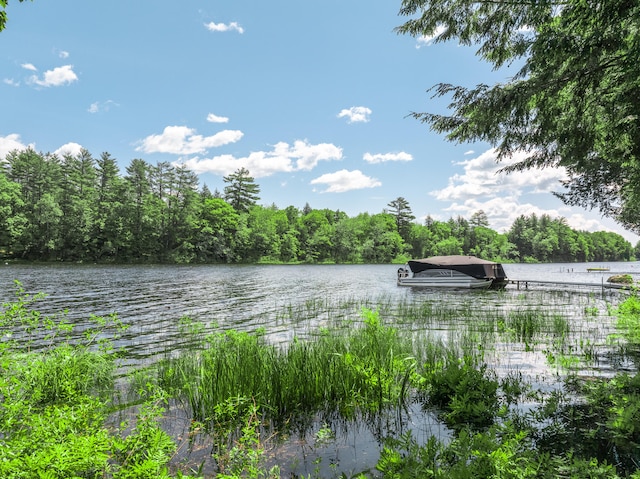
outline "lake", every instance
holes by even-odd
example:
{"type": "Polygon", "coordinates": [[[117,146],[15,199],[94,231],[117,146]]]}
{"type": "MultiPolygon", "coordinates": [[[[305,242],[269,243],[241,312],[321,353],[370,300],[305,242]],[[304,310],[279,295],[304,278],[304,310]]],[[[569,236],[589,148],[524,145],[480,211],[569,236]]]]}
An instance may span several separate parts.
{"type": "MultiPolygon", "coordinates": [[[[282,312],[288,309],[302,313],[306,306],[311,317],[322,308],[321,301],[327,308],[345,301],[356,303],[374,302],[381,298],[392,302],[422,300],[453,302],[481,296],[485,302],[495,298],[502,303],[509,300],[489,292],[428,290],[396,286],[396,272],[399,265],[96,265],[71,264],[6,264],[0,266],[0,303],[11,301],[15,294],[14,279],[19,281],[29,294],[43,293],[48,296],[38,307],[43,313],[51,314],[67,310],[67,318],[81,330],[91,314],[102,316],[114,313],[130,328],[120,345],[131,359],[150,358],[180,345],[181,337],[178,321],[183,315],[205,323],[210,331],[233,329],[250,332],[264,327],[273,342],[286,342],[301,331],[325,326],[326,314],[315,317],[282,318],[282,312]]],[[[521,280],[538,280],[601,285],[612,274],[629,273],[640,281],[640,262],[621,263],[517,264],[503,265],[509,278],[521,280]],[[604,272],[587,272],[592,267],[610,268],[604,272]]],[[[529,291],[589,291],[602,292],[600,288],[529,284],[529,291]]],[[[514,284],[507,287],[507,298],[521,294],[514,284]]]]}
{"type": "MultiPolygon", "coordinates": [[[[625,273],[640,281],[640,262],[625,263],[505,264],[505,270],[510,279],[590,284],[594,286],[547,284],[530,284],[526,291],[510,284],[505,291],[447,291],[409,288],[396,286],[397,265],[96,265],[70,264],[0,264],[0,303],[14,299],[14,280],[20,281],[26,292],[47,294],[37,308],[44,313],[53,314],[66,310],[66,317],[82,331],[90,315],[105,316],[115,312],[130,328],[118,344],[125,352],[125,365],[136,366],[179,351],[183,344],[179,321],[184,315],[204,323],[209,332],[233,329],[250,332],[263,328],[269,341],[285,344],[296,336],[302,337],[322,327],[331,326],[342,317],[355,319],[362,304],[374,307],[380,301],[389,304],[408,302],[457,305],[489,311],[520,308],[529,304],[554,309],[564,316],[583,322],[578,328],[596,347],[605,347],[607,335],[613,331],[613,320],[605,314],[608,302],[617,303],[617,291],[603,290],[602,286],[610,275],[625,273]],[[601,312],[591,321],[583,319],[585,308],[593,308],[601,312]],[[594,267],[606,268],[610,271],[588,272],[594,267]]],[[[341,470],[353,470],[375,464],[379,447],[379,432],[352,425],[339,433],[330,447],[311,449],[310,438],[301,438],[299,443],[277,452],[280,456],[291,455],[299,462],[297,473],[308,474],[313,470],[312,458],[321,457],[325,463],[338,462],[341,470]]],[[[494,365],[498,371],[524,370],[542,388],[552,374],[543,353],[507,344],[495,344],[494,365]]],[[[425,438],[446,433],[434,418],[416,409],[402,422],[425,438]]],[[[383,320],[399,320],[399,326],[415,329],[418,334],[440,334],[445,338],[450,337],[457,324],[429,326],[402,323],[401,318],[383,318],[383,320]]],[[[591,372],[601,374],[614,368],[601,360],[591,372]]],[[[176,417],[172,426],[175,430],[179,422],[176,417]]],[[[189,421],[183,417],[185,430],[189,421]]]]}

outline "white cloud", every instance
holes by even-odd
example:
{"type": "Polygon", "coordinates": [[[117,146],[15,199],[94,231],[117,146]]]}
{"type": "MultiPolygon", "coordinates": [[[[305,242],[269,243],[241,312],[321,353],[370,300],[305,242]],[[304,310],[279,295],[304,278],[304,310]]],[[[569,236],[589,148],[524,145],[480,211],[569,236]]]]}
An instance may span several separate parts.
{"type": "Polygon", "coordinates": [[[240,33],[240,34],[244,33],[244,29],[236,22],[232,22],[228,24],[210,22],[204,26],[210,31],[221,32],[232,31],[236,31],[240,33]]]}
{"type": "Polygon", "coordinates": [[[2,80],[4,83],[10,86],[18,87],[20,84],[20,82],[13,80],[15,79],[6,78],[2,80]]]}
{"type": "Polygon", "coordinates": [[[385,162],[408,161],[412,161],[413,159],[412,155],[408,153],[404,152],[395,153],[375,154],[365,153],[363,156],[364,161],[373,164],[385,162]]]}
{"type": "Polygon", "coordinates": [[[265,151],[251,152],[248,156],[239,158],[232,155],[220,155],[210,158],[192,158],[182,162],[189,169],[199,174],[207,172],[223,176],[231,173],[240,168],[245,168],[250,171],[251,175],[256,178],[269,176],[276,173],[311,170],[321,161],[338,160],[342,158],[342,149],[331,144],[310,144],[306,141],[299,140],[294,142],[293,146],[283,142],[276,144],[271,151],[265,151]]]}
{"type": "Polygon", "coordinates": [[[45,71],[42,78],[40,78],[36,75],[31,76],[29,79],[29,83],[45,87],[58,86],[72,83],[79,80],[77,76],[74,72],[72,65],[64,65],[64,66],[45,71]]]}
{"type": "Polygon", "coordinates": [[[447,187],[429,193],[439,200],[449,202],[449,206],[442,210],[453,216],[461,216],[469,219],[473,213],[482,210],[486,213],[492,228],[499,232],[507,232],[519,216],[540,215],[546,214],[553,218],[565,218],[570,227],[577,230],[596,231],[616,231],[634,244],[636,236],[596,213],[586,211],[576,207],[568,207],[550,193],[562,190],[559,181],[566,178],[566,171],[561,168],[552,168],[528,170],[507,174],[497,174],[498,170],[523,159],[525,153],[518,153],[500,163],[496,163],[496,151],[490,149],[476,157],[459,163],[464,169],[463,173],[452,176],[447,187]],[[536,194],[535,204],[525,198],[536,194]]]}
{"type": "Polygon", "coordinates": [[[65,59],[69,57],[69,52],[65,51],[60,51],[58,54],[60,58],[65,59]]]}
{"type": "Polygon", "coordinates": [[[8,153],[14,150],[23,150],[30,147],[33,148],[36,146],[33,144],[26,145],[20,140],[20,135],[16,134],[10,134],[4,137],[0,136],[0,161],[4,160],[8,153]]]}
{"type": "Polygon", "coordinates": [[[80,144],[74,142],[70,142],[63,145],[53,152],[59,157],[62,157],[68,155],[75,157],[79,154],[82,148],[80,144]]]}
{"type": "Polygon", "coordinates": [[[93,113],[107,112],[114,106],[118,106],[120,105],[111,100],[106,100],[108,101],[100,102],[98,101],[91,104],[87,110],[88,112],[93,113]]]}
{"type": "Polygon", "coordinates": [[[516,153],[508,160],[497,163],[497,153],[493,148],[472,159],[458,163],[464,167],[464,173],[455,175],[450,178],[447,187],[430,193],[440,201],[457,201],[469,198],[504,196],[506,194],[518,196],[524,193],[547,193],[560,190],[561,186],[559,182],[567,177],[565,169],[559,168],[551,168],[528,170],[506,174],[497,172],[502,168],[523,159],[526,153],[516,153]]]}
{"type": "Polygon", "coordinates": [[[37,71],[37,69],[33,64],[29,63],[20,64],[22,65],[20,66],[24,69],[31,71],[37,71]]]}
{"type": "Polygon", "coordinates": [[[607,227],[602,224],[602,222],[596,219],[592,218],[587,218],[584,214],[578,213],[572,213],[568,215],[564,214],[560,215],[567,219],[567,223],[573,228],[577,230],[590,231],[601,231],[605,230],[610,231],[614,231],[607,227]]]}
{"type": "Polygon", "coordinates": [[[381,186],[381,182],[374,178],[368,177],[358,170],[350,171],[344,169],[336,172],[322,175],[312,180],[310,184],[323,184],[328,185],[323,193],[340,193],[348,191],[381,186]]]}
{"type": "Polygon", "coordinates": [[[503,195],[505,196],[489,198],[471,198],[467,199],[462,202],[454,202],[442,210],[449,212],[451,216],[461,216],[466,218],[470,218],[472,214],[480,210],[484,211],[489,219],[491,227],[499,232],[506,232],[517,218],[523,215],[528,216],[532,214],[540,215],[547,214],[553,218],[562,216],[558,209],[545,209],[529,203],[520,203],[518,196],[503,195]]]}
{"type": "Polygon", "coordinates": [[[210,112],[207,116],[207,120],[208,122],[217,123],[228,123],[229,119],[228,117],[224,117],[218,116],[210,112]]]}
{"type": "Polygon", "coordinates": [[[372,110],[367,107],[361,106],[355,106],[348,109],[341,110],[337,116],[339,118],[347,117],[349,123],[363,122],[367,122],[371,119],[368,117],[372,114],[372,110]]]}
{"type": "Polygon", "coordinates": [[[213,135],[206,137],[196,134],[194,129],[184,126],[167,126],[161,135],[150,135],[141,141],[141,145],[136,148],[136,151],[141,151],[147,153],[166,153],[182,155],[205,153],[208,149],[221,146],[239,141],[243,136],[243,132],[236,130],[224,130],[213,135]]]}
{"type": "Polygon", "coordinates": [[[610,231],[620,234],[633,244],[638,240],[637,236],[630,232],[625,231],[610,220],[604,219],[585,211],[581,211],[577,208],[570,208],[556,200],[558,207],[544,207],[528,202],[520,202],[521,198],[517,196],[493,197],[485,201],[481,198],[468,199],[461,203],[455,202],[442,210],[447,212],[454,217],[459,215],[466,218],[470,218],[472,214],[480,210],[484,211],[489,219],[491,228],[501,233],[507,232],[519,216],[529,216],[533,214],[539,217],[543,215],[547,215],[554,219],[565,218],[569,226],[573,229],[583,231],[610,231]]]}
{"type": "Polygon", "coordinates": [[[324,143],[314,145],[310,144],[307,141],[295,140],[293,147],[284,142],[277,143],[274,147],[274,152],[276,156],[282,156],[296,160],[296,169],[309,171],[316,167],[319,161],[326,160],[338,160],[342,158],[342,149],[332,144],[324,143]]]}
{"type": "Polygon", "coordinates": [[[432,35],[427,36],[425,35],[418,37],[417,42],[416,48],[420,48],[423,46],[429,46],[433,44],[438,37],[444,33],[447,29],[445,26],[441,25],[436,28],[436,29],[432,35]]]}
{"type": "Polygon", "coordinates": [[[232,155],[220,155],[210,158],[201,158],[196,157],[176,164],[183,164],[190,170],[198,174],[205,173],[210,173],[222,176],[227,175],[241,168],[246,168],[254,178],[266,177],[278,172],[290,172],[294,170],[292,162],[290,158],[272,156],[264,152],[252,152],[246,157],[237,158],[232,155]]]}

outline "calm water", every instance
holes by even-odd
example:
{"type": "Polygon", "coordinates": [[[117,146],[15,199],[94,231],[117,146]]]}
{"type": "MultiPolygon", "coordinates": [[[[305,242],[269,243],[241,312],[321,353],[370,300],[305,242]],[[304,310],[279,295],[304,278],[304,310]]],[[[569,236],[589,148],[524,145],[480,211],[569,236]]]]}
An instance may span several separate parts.
{"type": "MultiPolygon", "coordinates": [[[[164,354],[180,350],[184,338],[180,335],[179,318],[186,316],[205,323],[209,332],[232,329],[251,332],[263,327],[273,343],[283,343],[331,324],[337,310],[347,318],[357,317],[360,305],[382,301],[392,304],[408,301],[471,305],[488,311],[521,306],[524,301],[558,310],[563,316],[581,318],[581,334],[603,345],[612,327],[612,319],[601,315],[584,323],[584,309],[591,306],[605,312],[607,302],[617,302],[617,292],[600,288],[612,274],[627,273],[640,281],[640,262],[630,263],[503,265],[510,279],[586,283],[594,286],[533,284],[526,291],[510,284],[504,293],[489,291],[448,291],[406,288],[396,286],[397,265],[288,265],[232,266],[224,265],[178,266],[14,265],[0,265],[0,303],[14,299],[14,280],[20,281],[28,294],[43,293],[47,295],[37,309],[51,315],[67,309],[66,317],[81,330],[91,315],[104,316],[115,312],[130,328],[119,344],[126,352],[128,365],[135,365],[150,361],[164,354]],[[588,267],[610,268],[605,272],[587,272],[588,267]]],[[[380,437],[397,427],[410,428],[418,439],[448,434],[436,419],[417,406],[399,421],[377,430],[360,424],[350,424],[338,433],[329,446],[315,446],[312,432],[304,438],[294,438],[285,446],[273,452],[282,460],[291,459],[293,473],[308,475],[317,467],[315,461],[320,458],[327,476],[332,475],[328,464],[338,464],[337,471],[358,471],[375,465],[380,447],[380,437]]],[[[552,374],[543,354],[510,344],[496,345],[495,370],[522,370],[538,385],[552,374]]],[[[416,334],[448,336],[456,326],[453,322],[437,330],[404,323],[401,327],[413,328],[416,334]]],[[[170,426],[176,435],[187,435],[190,420],[177,413],[170,426]]],[[[196,465],[209,454],[204,445],[199,457],[196,451],[192,459],[196,465]]],[[[607,364],[599,364],[598,374],[607,369],[607,364]]]]}

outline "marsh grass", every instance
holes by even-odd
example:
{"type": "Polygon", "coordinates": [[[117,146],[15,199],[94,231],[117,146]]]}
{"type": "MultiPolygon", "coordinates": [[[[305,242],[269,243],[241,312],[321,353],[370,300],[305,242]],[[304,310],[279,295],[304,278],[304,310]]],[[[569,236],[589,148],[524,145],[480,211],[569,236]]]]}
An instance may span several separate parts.
{"type": "MultiPolygon", "coordinates": [[[[396,329],[380,324],[378,313],[364,309],[364,323],[359,327],[324,332],[311,341],[295,340],[285,348],[269,344],[263,336],[231,331],[209,336],[205,349],[188,352],[177,358],[169,358],[161,362],[158,368],[159,384],[179,398],[188,406],[196,421],[206,424],[216,424],[219,406],[230,398],[251,398],[256,401],[267,417],[277,424],[305,424],[318,413],[332,414],[336,412],[347,419],[363,412],[373,412],[401,404],[406,400],[411,374],[416,364],[412,356],[410,339],[401,338],[396,329]]],[[[240,404],[238,413],[244,413],[240,404]]]]}
{"type": "Polygon", "coordinates": [[[105,398],[111,397],[113,393],[115,364],[111,357],[104,355],[97,355],[85,348],[69,346],[65,343],[54,348],[45,354],[24,356],[22,361],[12,362],[9,374],[25,387],[20,394],[32,404],[39,406],[62,403],[83,395],[94,395],[105,398]]]}
{"type": "MultiPolygon", "coordinates": [[[[583,299],[590,306],[582,308],[583,318],[562,314],[570,301],[565,294],[542,296],[516,295],[507,303],[504,296],[468,295],[453,305],[420,297],[394,303],[388,298],[366,298],[359,302],[375,308],[362,307],[360,320],[353,319],[358,300],[349,298],[332,301],[328,299],[308,300],[297,306],[285,305],[276,316],[281,319],[303,316],[291,322],[296,325],[296,336],[287,344],[271,344],[265,329],[252,334],[232,330],[208,335],[199,347],[184,351],[177,357],[168,357],[158,364],[158,383],[182,401],[198,423],[215,424],[218,407],[231,397],[256,400],[266,418],[275,425],[305,429],[318,414],[349,419],[406,403],[417,378],[427,369],[450,357],[471,357],[475,364],[497,364],[519,344],[521,352],[542,354],[554,367],[575,370],[585,362],[595,360],[598,345],[595,340],[586,340],[580,326],[593,319],[592,298],[583,299]],[[322,318],[326,327],[313,329],[317,318],[322,318]],[[386,325],[380,318],[387,317],[386,325]]],[[[201,339],[202,330],[190,325],[201,339]]],[[[242,401],[238,401],[238,413],[243,414],[242,401]]],[[[514,373],[507,365],[505,374],[514,373]]]]}

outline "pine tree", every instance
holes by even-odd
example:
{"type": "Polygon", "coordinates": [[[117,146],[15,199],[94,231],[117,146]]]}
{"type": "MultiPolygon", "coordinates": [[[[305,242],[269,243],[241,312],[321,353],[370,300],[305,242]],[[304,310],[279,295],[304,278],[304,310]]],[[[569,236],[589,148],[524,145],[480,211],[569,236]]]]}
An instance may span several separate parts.
{"type": "Polygon", "coordinates": [[[407,200],[403,197],[399,197],[386,205],[390,207],[389,213],[394,216],[398,232],[405,242],[409,240],[409,235],[411,228],[411,223],[415,218],[407,200]]]}
{"type": "Polygon", "coordinates": [[[229,185],[224,187],[224,198],[237,212],[244,212],[248,211],[250,207],[256,204],[259,199],[260,186],[255,183],[253,176],[251,177],[249,171],[244,167],[237,170],[233,174],[223,177],[223,181],[229,185]]]}

